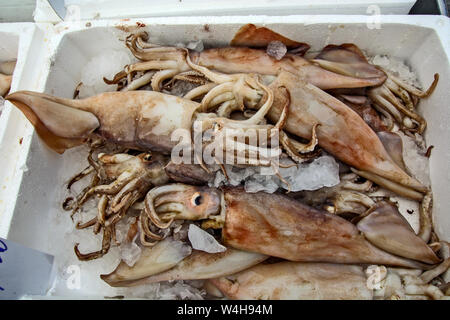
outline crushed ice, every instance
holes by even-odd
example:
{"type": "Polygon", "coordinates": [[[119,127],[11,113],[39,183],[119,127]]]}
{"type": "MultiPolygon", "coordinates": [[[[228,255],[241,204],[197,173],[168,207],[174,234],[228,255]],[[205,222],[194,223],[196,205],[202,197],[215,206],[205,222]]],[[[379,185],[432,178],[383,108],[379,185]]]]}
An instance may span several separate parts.
{"type": "Polygon", "coordinates": [[[133,267],[134,265],[139,259],[141,255],[142,251],[140,247],[136,242],[138,237],[138,233],[131,241],[127,241],[127,237],[129,226],[136,222],[136,217],[129,217],[126,221],[124,224],[124,219],[120,221],[116,225],[116,236],[118,241],[120,242],[119,249],[121,260],[123,260],[129,267],[133,267]]]}
{"type": "Polygon", "coordinates": [[[130,242],[125,242],[121,243],[119,247],[120,255],[121,259],[130,267],[133,267],[135,263],[139,260],[142,251],[140,247],[134,241],[130,242]]]}
{"type": "Polygon", "coordinates": [[[282,42],[278,41],[271,41],[268,45],[266,51],[267,54],[273,57],[277,60],[281,60],[285,55],[287,52],[287,48],[282,42]]]}
{"type": "Polygon", "coordinates": [[[81,72],[81,81],[83,84],[80,88],[79,98],[84,98],[104,92],[113,91],[117,90],[115,85],[108,85],[103,81],[103,77],[111,80],[117,72],[123,70],[124,66],[131,63],[132,59],[128,53],[124,51],[114,50],[109,50],[109,51],[93,56],[83,68],[81,72]]]}
{"type": "Polygon", "coordinates": [[[384,55],[376,55],[369,59],[369,62],[375,65],[379,66],[388,71],[389,71],[406,82],[419,88],[420,88],[420,83],[419,85],[415,72],[411,71],[409,66],[402,60],[388,56],[384,55]]]}
{"type": "Polygon", "coordinates": [[[403,144],[403,159],[406,167],[413,177],[420,181],[423,185],[430,186],[429,169],[429,158],[425,157],[426,150],[424,146],[423,138],[419,134],[415,133],[415,139],[408,136],[400,131],[396,133],[401,137],[403,144]]]}
{"type": "MultiPolygon", "coordinates": [[[[279,172],[283,179],[289,183],[293,192],[305,190],[316,190],[325,187],[331,187],[336,185],[340,182],[339,177],[339,166],[333,157],[326,155],[314,159],[311,163],[303,163],[287,168],[279,168],[279,172]]],[[[252,167],[240,168],[227,165],[225,166],[228,176],[228,182],[224,175],[220,170],[216,172],[215,179],[209,183],[210,186],[219,187],[223,185],[237,186],[244,182],[245,191],[251,193],[262,191],[272,193],[281,188],[288,190],[289,188],[276,174],[263,174],[260,167],[252,167]]],[[[292,162],[283,162],[283,164],[292,164],[292,162]]]]}
{"type": "Polygon", "coordinates": [[[204,251],[210,253],[215,253],[222,252],[226,251],[226,247],[218,243],[216,239],[210,234],[205,231],[192,223],[189,225],[188,236],[190,243],[191,241],[192,248],[197,250],[204,251]]]}

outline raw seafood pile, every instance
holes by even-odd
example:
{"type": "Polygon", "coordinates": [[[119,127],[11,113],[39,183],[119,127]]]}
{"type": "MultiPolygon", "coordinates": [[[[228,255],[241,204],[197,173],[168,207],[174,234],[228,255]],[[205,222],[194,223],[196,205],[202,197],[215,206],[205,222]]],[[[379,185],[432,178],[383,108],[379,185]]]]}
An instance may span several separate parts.
{"type": "MultiPolygon", "coordinates": [[[[133,286],[173,280],[200,280],[209,296],[225,296],[229,298],[288,299],[444,298],[448,296],[449,245],[434,235],[430,218],[432,199],[430,187],[408,163],[403,140],[418,146],[427,123],[416,110],[419,100],[431,94],[438,81],[438,75],[428,90],[423,92],[391,72],[368,62],[362,51],[353,44],[329,45],[313,58],[304,58],[310,46],[286,38],[267,29],[248,25],[241,29],[231,43],[233,47],[203,49],[197,44],[181,48],[151,44],[146,33],[131,34],[125,44],[139,61],[129,65],[105,83],[116,87],[118,92],[109,92],[82,99],[65,99],[34,92],[18,91],[6,98],[23,111],[47,146],[58,152],[87,143],[91,150],[88,157],[89,166],[69,182],[69,186],[89,175],[92,182],[74,199],[66,199],[63,206],[75,215],[90,198],[97,197],[97,215],[88,221],[78,222],[76,228],[90,228],[104,236],[99,251],[85,253],[74,247],[76,256],[83,261],[102,258],[114,244],[127,252],[114,272],[100,277],[111,286],[133,286]],[[405,197],[418,205],[419,223],[415,230],[392,200],[405,197]],[[126,236],[118,238],[115,231],[126,221],[126,236]]],[[[431,150],[417,149],[426,156],[431,150]]]]}

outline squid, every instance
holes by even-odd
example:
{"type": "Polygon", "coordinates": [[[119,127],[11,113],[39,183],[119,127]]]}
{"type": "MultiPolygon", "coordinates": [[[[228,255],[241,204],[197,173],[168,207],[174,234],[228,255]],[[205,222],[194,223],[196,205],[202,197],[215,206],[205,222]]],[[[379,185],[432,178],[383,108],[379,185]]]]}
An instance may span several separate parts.
{"type": "MultiPolygon", "coordinates": [[[[261,85],[262,90],[266,93],[267,99],[260,108],[251,118],[241,121],[220,117],[213,113],[199,113],[201,104],[185,99],[153,91],[107,92],[93,97],[80,100],[63,99],[40,93],[25,91],[21,91],[10,94],[5,98],[21,110],[34,126],[39,136],[50,148],[59,153],[63,153],[65,149],[74,147],[85,143],[91,137],[99,136],[103,139],[126,148],[137,150],[160,152],[164,154],[170,154],[177,145],[182,147],[186,145],[190,146],[194,138],[192,134],[196,120],[201,120],[199,129],[202,133],[210,130],[213,137],[211,145],[222,149],[226,157],[230,156],[237,162],[249,163],[249,159],[256,159],[256,165],[270,166],[272,159],[277,159],[280,154],[279,146],[255,145],[248,145],[244,142],[238,147],[242,149],[249,148],[253,155],[246,154],[239,160],[238,155],[234,155],[234,149],[226,150],[227,139],[234,136],[227,136],[227,130],[260,130],[268,137],[275,133],[285,120],[288,103],[284,106],[283,115],[278,125],[270,125],[260,124],[273,103],[273,95],[265,86],[261,85]],[[176,130],[179,134],[173,138],[176,130]]],[[[258,80],[253,79],[252,84],[259,85],[258,80]]]]}
{"type": "Polygon", "coordinates": [[[382,118],[371,105],[370,99],[363,95],[355,95],[343,94],[341,93],[336,95],[336,98],[343,102],[359,115],[375,132],[382,132],[391,131],[393,128],[394,122],[389,114],[385,113],[385,119],[382,118]]]}
{"type": "MultiPolygon", "coordinates": [[[[78,244],[73,248],[79,260],[83,261],[97,259],[108,253],[112,239],[117,243],[115,231],[115,226],[133,209],[139,210],[140,201],[152,187],[164,185],[170,181],[204,184],[211,179],[212,173],[207,173],[197,165],[175,164],[169,161],[168,157],[155,153],[141,153],[137,155],[132,155],[125,153],[108,154],[100,152],[95,161],[93,155],[94,151],[105,146],[103,142],[94,141],[91,145],[91,150],[88,156],[89,166],[70,179],[67,185],[68,190],[75,183],[92,174],[91,183],[79,193],[76,198],[68,197],[63,203],[63,209],[72,211],[71,218],[90,199],[95,196],[100,196],[97,206],[97,215],[86,222],[77,221],[76,228],[81,229],[92,227],[94,234],[98,234],[103,228],[103,244],[101,250],[86,254],[79,251],[78,244]]],[[[148,236],[155,237],[159,240],[165,240],[167,235],[158,235],[149,229],[147,216],[141,215],[135,223],[131,225],[129,232],[129,238],[133,239],[139,227],[141,231],[139,239],[142,246],[147,247],[153,247],[157,242],[148,241],[148,236]]]]}
{"type": "Polygon", "coordinates": [[[74,183],[88,175],[94,173],[92,180],[89,186],[80,193],[75,201],[70,197],[64,201],[63,206],[64,210],[72,210],[72,216],[91,198],[96,195],[100,196],[97,206],[97,215],[88,221],[77,223],[76,229],[84,229],[92,226],[95,235],[103,228],[103,240],[102,247],[99,251],[88,253],[80,253],[77,243],[73,249],[79,260],[84,261],[100,258],[108,252],[111,244],[111,240],[116,239],[115,225],[125,217],[128,211],[136,201],[143,197],[153,186],[166,184],[170,180],[165,173],[164,167],[167,161],[163,156],[155,154],[143,153],[136,156],[120,153],[111,155],[100,153],[97,161],[92,158],[92,150],[88,156],[89,166],[70,180],[68,184],[69,189],[74,183]]]}
{"type": "Polygon", "coordinates": [[[167,238],[152,248],[145,248],[139,259],[133,267],[128,266],[125,262],[121,261],[114,271],[109,274],[100,275],[100,278],[113,287],[128,287],[160,282],[165,281],[188,280],[202,280],[230,275],[239,272],[255,265],[267,259],[267,255],[228,248],[225,252],[219,253],[208,253],[201,251],[191,251],[184,253],[186,246],[190,249],[188,245],[181,245],[182,242],[176,242],[167,238]]]}
{"type": "MultiPolygon", "coordinates": [[[[207,49],[201,52],[189,52],[185,49],[167,46],[160,46],[145,42],[148,38],[147,33],[138,33],[127,38],[126,44],[134,56],[142,61],[125,67],[124,71],[119,72],[112,81],[106,80],[110,84],[114,84],[125,78],[130,74],[140,71],[151,71],[158,70],[153,76],[143,81],[141,85],[151,82],[153,90],[161,90],[163,81],[178,76],[181,80],[185,76],[194,75],[199,76],[196,72],[192,70],[187,62],[188,56],[196,64],[218,71],[226,73],[256,73],[275,76],[281,71],[289,71],[324,90],[339,88],[356,88],[380,85],[387,79],[384,72],[370,65],[365,67],[363,77],[342,75],[325,69],[295,53],[288,53],[279,61],[267,54],[265,50],[245,47],[231,47],[207,49]]],[[[231,43],[242,45],[247,44],[254,45],[254,41],[248,42],[248,32],[255,33],[248,28],[237,34],[231,43]]],[[[258,45],[267,44],[273,39],[277,40],[281,36],[277,34],[261,40],[258,45]]],[[[300,44],[301,49],[306,49],[305,44],[300,44]]],[[[289,45],[296,42],[282,41],[289,45]]]]}
{"type": "MultiPolygon", "coordinates": [[[[439,74],[435,73],[433,82],[426,91],[422,91],[403,81],[392,73],[379,67],[377,67],[385,73],[387,77],[383,84],[368,89],[368,95],[374,104],[377,110],[385,114],[387,113],[394,119],[401,129],[422,134],[426,127],[426,122],[424,118],[416,112],[416,107],[418,99],[430,96],[436,87],[439,79],[439,74]]],[[[353,44],[344,44],[339,46],[331,45],[327,46],[312,60],[323,68],[343,75],[352,76],[360,75],[362,69],[369,67],[376,68],[370,65],[361,50],[353,44]]]]}
{"type": "Polygon", "coordinates": [[[159,228],[164,229],[170,227],[174,220],[187,220],[200,221],[203,228],[221,228],[223,245],[245,251],[255,252],[292,261],[309,262],[321,262],[359,264],[365,263],[398,266],[410,268],[426,268],[440,261],[431,248],[419,237],[415,233],[394,206],[384,202],[378,203],[355,225],[340,217],[321,210],[317,210],[282,194],[246,193],[240,188],[225,188],[221,190],[213,188],[192,186],[181,184],[173,184],[152,189],[145,198],[145,212],[152,223],[159,228]]]}
{"type": "Polygon", "coordinates": [[[441,288],[430,282],[450,267],[450,260],[449,258],[433,269],[428,271],[384,267],[372,265],[366,268],[356,265],[343,265],[327,263],[317,263],[281,262],[269,264],[260,264],[230,276],[224,276],[217,278],[209,279],[205,285],[209,293],[215,296],[221,297],[225,296],[231,299],[272,299],[297,300],[301,299],[314,300],[322,299],[337,300],[405,299],[448,299],[449,296],[444,287],[441,288]]]}
{"type": "MultiPolygon", "coordinates": [[[[290,113],[285,125],[285,130],[301,137],[310,138],[310,133],[306,134],[307,129],[312,130],[312,124],[321,124],[317,131],[318,145],[332,154],[340,160],[358,170],[358,174],[401,195],[417,200],[421,200],[428,189],[414,178],[408,175],[392,158],[380,139],[361,117],[339,100],[310,84],[303,81],[290,73],[283,73],[269,86],[278,92],[277,87],[282,84],[289,90],[291,102],[290,113]]],[[[275,93],[274,103],[268,115],[272,121],[278,118],[280,114],[280,107],[284,102],[282,95],[275,93]]]]}
{"type": "Polygon", "coordinates": [[[225,296],[230,299],[262,300],[373,300],[373,291],[367,287],[367,280],[362,267],[355,265],[342,265],[326,263],[303,263],[286,261],[270,264],[260,264],[254,267],[232,275],[208,280],[207,287],[209,292],[214,295],[225,296]]]}
{"type": "MultiPolygon", "coordinates": [[[[125,207],[130,207],[133,203],[137,199],[146,194],[152,185],[162,185],[168,182],[168,178],[164,170],[164,166],[168,160],[158,154],[142,153],[136,156],[123,153],[111,154],[100,153],[96,162],[90,153],[88,159],[90,165],[70,180],[68,184],[68,189],[77,181],[90,174],[95,172],[93,180],[88,188],[78,195],[77,201],[71,205],[65,200],[64,210],[72,209],[74,214],[80,207],[94,195],[110,196],[109,212],[120,212],[125,207]]],[[[101,221],[105,222],[103,213],[101,221]]]]}

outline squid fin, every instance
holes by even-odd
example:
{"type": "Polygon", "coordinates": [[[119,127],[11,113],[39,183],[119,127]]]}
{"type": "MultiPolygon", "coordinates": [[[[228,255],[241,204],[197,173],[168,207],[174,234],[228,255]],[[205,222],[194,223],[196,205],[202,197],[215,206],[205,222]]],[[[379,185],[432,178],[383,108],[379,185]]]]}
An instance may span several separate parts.
{"type": "Polygon", "coordinates": [[[235,35],[230,44],[233,46],[262,47],[266,47],[270,42],[275,41],[279,41],[286,45],[287,49],[295,49],[295,54],[303,55],[310,47],[308,44],[295,41],[287,38],[265,27],[257,27],[252,24],[247,24],[240,28],[238,32],[235,35]]]}
{"type": "Polygon", "coordinates": [[[43,141],[53,150],[61,154],[67,149],[84,143],[90,134],[100,126],[99,122],[96,116],[89,112],[81,110],[69,105],[68,99],[60,99],[44,94],[27,91],[19,91],[8,95],[5,99],[9,101],[22,111],[27,118],[33,125],[36,131],[43,141]]]}
{"type": "Polygon", "coordinates": [[[402,169],[406,172],[406,168],[404,163],[403,154],[403,146],[401,137],[394,133],[385,131],[381,131],[377,133],[380,140],[388,153],[391,157],[394,162],[402,169]]]}
{"type": "MultiPolygon", "coordinates": [[[[172,268],[162,272],[152,274],[148,271],[148,276],[139,278],[131,279],[122,278],[120,282],[112,282],[110,276],[100,276],[112,286],[135,286],[165,281],[184,280],[193,280],[213,278],[229,275],[247,269],[265,260],[269,257],[262,254],[227,248],[226,252],[214,253],[210,253],[194,250],[191,255],[187,257],[172,268]]],[[[148,267],[149,271],[152,268],[148,267]]]]}
{"type": "Polygon", "coordinates": [[[163,273],[177,265],[181,261],[191,254],[191,248],[180,241],[165,239],[152,247],[144,247],[140,257],[132,267],[128,266],[124,261],[121,261],[114,271],[109,274],[104,274],[100,275],[100,278],[113,287],[124,286],[131,286],[140,279],[163,273]]]}
{"type": "Polygon", "coordinates": [[[381,202],[372,208],[369,214],[358,222],[357,227],[364,235],[366,239],[374,245],[384,250],[402,257],[423,262],[429,264],[436,264],[440,261],[431,248],[419,237],[415,233],[407,221],[398,211],[395,206],[386,202],[381,202]]]}
{"type": "Polygon", "coordinates": [[[346,43],[339,46],[331,45],[326,46],[316,58],[312,60],[317,63],[323,68],[343,75],[366,79],[376,79],[378,83],[373,85],[381,85],[387,78],[386,74],[375,66],[369,63],[360,49],[353,44],[346,43]]]}

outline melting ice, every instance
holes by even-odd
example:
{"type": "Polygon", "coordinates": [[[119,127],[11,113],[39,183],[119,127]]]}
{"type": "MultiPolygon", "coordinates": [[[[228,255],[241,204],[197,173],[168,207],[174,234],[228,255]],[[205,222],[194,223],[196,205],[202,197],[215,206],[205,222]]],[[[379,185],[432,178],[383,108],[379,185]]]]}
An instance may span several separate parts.
{"type": "Polygon", "coordinates": [[[215,253],[222,252],[226,251],[226,247],[218,243],[216,239],[210,234],[205,231],[194,224],[189,225],[188,237],[193,249],[204,251],[210,253],[215,253]]]}
{"type": "MultiPolygon", "coordinates": [[[[293,192],[305,190],[316,190],[325,187],[331,187],[339,184],[339,165],[332,156],[325,155],[315,159],[309,163],[304,163],[288,168],[279,168],[279,172],[283,179],[290,184],[291,190],[293,192]]],[[[268,168],[254,167],[241,168],[225,165],[229,180],[227,180],[221,171],[217,171],[214,181],[210,182],[210,186],[218,187],[222,185],[229,185],[236,186],[244,183],[245,191],[252,193],[263,191],[271,194],[280,188],[287,190],[290,188],[279,177],[271,172],[263,172],[268,168]]]]}
{"type": "Polygon", "coordinates": [[[266,50],[267,54],[273,57],[277,60],[281,60],[283,58],[287,51],[287,48],[282,42],[278,41],[271,41],[268,45],[266,50]]]}

